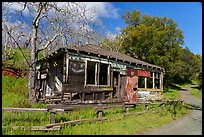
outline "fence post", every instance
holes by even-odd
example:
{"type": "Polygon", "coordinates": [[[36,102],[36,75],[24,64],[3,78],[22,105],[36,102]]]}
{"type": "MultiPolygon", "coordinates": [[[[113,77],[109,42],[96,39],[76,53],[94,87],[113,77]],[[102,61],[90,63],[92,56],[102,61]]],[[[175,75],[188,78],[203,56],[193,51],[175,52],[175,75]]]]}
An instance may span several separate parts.
{"type": "Polygon", "coordinates": [[[128,115],[129,114],[129,110],[128,106],[125,106],[125,114],[128,115]]]}
{"type": "Polygon", "coordinates": [[[102,119],[102,110],[98,110],[98,118],[101,119],[102,119]]]}
{"type": "Polygon", "coordinates": [[[50,113],[50,124],[54,124],[55,122],[55,117],[56,111],[51,110],[50,113]]]}

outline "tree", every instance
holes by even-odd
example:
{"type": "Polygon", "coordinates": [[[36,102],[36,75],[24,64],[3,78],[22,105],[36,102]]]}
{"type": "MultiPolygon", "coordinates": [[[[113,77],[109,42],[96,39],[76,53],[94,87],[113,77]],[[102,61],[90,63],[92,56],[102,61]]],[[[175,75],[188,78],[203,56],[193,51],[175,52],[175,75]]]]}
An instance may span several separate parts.
{"type": "MultiPolygon", "coordinates": [[[[29,75],[28,89],[29,95],[28,93],[30,103],[33,104],[35,101],[35,93],[34,88],[36,76],[35,74],[36,62],[38,58],[38,52],[43,51],[50,49],[56,48],[55,44],[58,42],[62,46],[66,46],[71,43],[80,43],[82,44],[90,41],[94,34],[94,30],[92,30],[91,25],[97,25],[96,20],[92,20],[95,16],[88,16],[87,12],[91,12],[87,9],[86,4],[72,3],[44,2],[21,2],[15,3],[9,2],[7,3],[2,3],[3,23],[4,21],[5,28],[8,28],[8,23],[12,23],[16,20],[18,20],[19,24],[23,26],[25,24],[30,27],[26,28],[28,29],[22,28],[18,28],[17,30],[22,37],[20,38],[26,39],[30,39],[28,46],[30,50],[29,75]],[[30,16],[26,16],[27,13],[30,16]],[[18,8],[18,10],[15,9],[18,8]]],[[[9,45],[13,45],[13,42],[20,47],[20,41],[18,40],[19,36],[15,37],[13,33],[8,30],[10,29],[4,29],[11,39],[9,45]]],[[[26,45],[25,41],[22,45],[26,45]]]]}
{"type": "Polygon", "coordinates": [[[128,10],[123,16],[123,20],[124,19],[126,24],[127,24],[126,28],[122,29],[122,33],[129,36],[124,40],[123,45],[122,53],[126,53],[134,57],[147,62],[160,66],[164,68],[166,72],[165,77],[165,83],[169,83],[173,82],[173,76],[178,74],[174,72],[176,72],[176,67],[175,63],[179,58],[181,54],[182,48],[181,46],[184,44],[183,38],[184,38],[182,31],[178,28],[177,24],[172,19],[165,17],[161,17],[145,15],[142,16],[141,12],[135,9],[131,14],[128,10]]]}

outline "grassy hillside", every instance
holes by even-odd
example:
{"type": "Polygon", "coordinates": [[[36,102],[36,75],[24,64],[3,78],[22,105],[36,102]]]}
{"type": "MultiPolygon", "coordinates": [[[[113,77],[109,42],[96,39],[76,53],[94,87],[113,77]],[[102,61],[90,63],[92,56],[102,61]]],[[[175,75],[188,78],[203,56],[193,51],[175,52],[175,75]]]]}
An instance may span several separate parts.
{"type": "MultiPolygon", "coordinates": [[[[18,69],[28,69],[29,67],[28,63],[26,62],[28,61],[29,63],[30,57],[30,53],[29,48],[22,48],[23,54],[22,54],[21,50],[18,49],[20,48],[13,48],[12,50],[11,48],[10,58],[3,62],[3,66],[6,67],[10,67],[18,69]],[[25,57],[23,55],[24,53],[25,57]],[[27,58],[27,61],[26,60],[27,58]]],[[[43,52],[40,52],[38,56],[38,58],[42,58],[43,56],[43,52]]],[[[4,54],[3,53],[2,58],[4,58],[4,54]]]]}
{"type": "Polygon", "coordinates": [[[2,107],[27,107],[29,106],[28,97],[28,80],[27,76],[24,78],[13,78],[9,76],[2,76],[2,107]]]}

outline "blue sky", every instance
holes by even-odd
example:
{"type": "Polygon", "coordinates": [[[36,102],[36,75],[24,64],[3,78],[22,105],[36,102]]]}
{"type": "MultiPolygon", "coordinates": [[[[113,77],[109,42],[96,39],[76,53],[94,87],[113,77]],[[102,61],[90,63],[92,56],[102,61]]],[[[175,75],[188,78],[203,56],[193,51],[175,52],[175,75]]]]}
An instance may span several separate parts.
{"type": "Polygon", "coordinates": [[[117,34],[118,32],[116,28],[124,28],[125,26],[123,18],[122,20],[122,16],[127,10],[132,11],[135,9],[139,10],[143,14],[147,14],[151,16],[158,16],[162,17],[167,16],[165,17],[171,18],[177,23],[178,27],[179,28],[183,31],[184,37],[184,47],[188,47],[193,54],[198,54],[202,55],[202,6],[200,2],[112,2],[111,4],[117,9],[118,17],[116,18],[103,18],[102,20],[103,22],[112,33],[117,34]]]}

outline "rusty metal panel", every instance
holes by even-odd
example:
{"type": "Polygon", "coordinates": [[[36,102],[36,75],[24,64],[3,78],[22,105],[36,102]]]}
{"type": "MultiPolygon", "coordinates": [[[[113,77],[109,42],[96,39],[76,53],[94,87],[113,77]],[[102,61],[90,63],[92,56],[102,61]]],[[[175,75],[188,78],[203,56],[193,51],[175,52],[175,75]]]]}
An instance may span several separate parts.
{"type": "Polygon", "coordinates": [[[126,72],[129,72],[126,74],[128,74],[126,82],[126,85],[125,90],[127,94],[127,100],[133,103],[137,101],[137,94],[138,92],[136,88],[137,88],[138,81],[138,77],[136,72],[135,69],[130,69],[126,72]]]}

